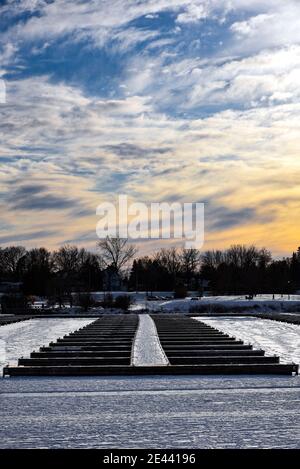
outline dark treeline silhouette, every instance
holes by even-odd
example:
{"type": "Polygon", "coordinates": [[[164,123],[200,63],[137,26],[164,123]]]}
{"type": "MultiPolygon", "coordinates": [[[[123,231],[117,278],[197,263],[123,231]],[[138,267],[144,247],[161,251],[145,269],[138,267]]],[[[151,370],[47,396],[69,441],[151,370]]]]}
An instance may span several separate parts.
{"type": "Polygon", "coordinates": [[[35,295],[52,297],[56,300],[73,292],[87,292],[103,290],[113,290],[107,282],[107,271],[122,278],[122,284],[124,289],[152,292],[157,291],[175,291],[176,296],[183,296],[187,290],[194,290],[200,293],[205,289],[214,294],[249,294],[254,295],[260,293],[290,293],[300,288],[300,248],[289,257],[280,260],[272,259],[271,253],[265,248],[259,249],[254,246],[235,245],[225,250],[213,250],[202,253],[195,249],[180,249],[172,248],[160,250],[150,257],[140,257],[133,260],[130,271],[124,271],[124,266],[128,264],[136,253],[136,249],[123,240],[106,239],[106,242],[101,241],[98,246],[100,250],[99,254],[67,245],[53,252],[43,248],[27,250],[21,246],[12,246],[0,248],[0,282],[21,282],[24,295],[35,295]]]}
{"type": "Polygon", "coordinates": [[[160,251],[151,258],[145,257],[134,261],[130,277],[130,284],[131,288],[150,291],[161,290],[176,290],[183,286],[188,290],[197,290],[201,293],[204,288],[217,295],[232,294],[248,294],[253,295],[261,293],[290,293],[300,287],[300,249],[289,258],[278,260],[272,259],[271,253],[265,248],[259,249],[254,246],[233,245],[228,250],[213,250],[202,253],[194,249],[184,250],[169,249],[160,251]]]}
{"type": "Polygon", "coordinates": [[[201,275],[210,281],[210,286],[213,292],[217,294],[249,294],[253,295],[261,293],[288,293],[297,288],[299,280],[298,272],[300,264],[300,250],[293,254],[292,259],[286,258],[279,260],[273,260],[270,251],[264,249],[258,249],[254,246],[248,246],[235,245],[224,251],[207,251],[202,256],[201,275]]]}
{"type": "Polygon", "coordinates": [[[28,250],[21,246],[11,246],[4,248],[0,248],[0,277],[1,281],[18,282],[22,282],[24,294],[29,295],[51,296],[52,295],[58,296],[65,295],[73,291],[89,291],[102,288],[102,277],[101,260],[99,256],[84,249],[79,249],[75,246],[64,246],[52,253],[45,248],[39,248],[28,250]]]}
{"type": "Polygon", "coordinates": [[[142,257],[133,261],[133,263],[129,278],[129,285],[130,289],[135,290],[151,292],[156,291],[171,291],[198,290],[201,283],[201,259],[200,252],[195,249],[182,249],[171,248],[167,249],[162,249],[157,252],[151,257],[142,257]]]}

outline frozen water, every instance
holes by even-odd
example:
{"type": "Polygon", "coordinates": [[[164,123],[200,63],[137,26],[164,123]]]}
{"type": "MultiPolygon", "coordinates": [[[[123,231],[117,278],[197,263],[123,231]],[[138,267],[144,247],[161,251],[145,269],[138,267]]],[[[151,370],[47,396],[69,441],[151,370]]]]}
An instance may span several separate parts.
{"type": "Polygon", "coordinates": [[[39,378],[12,378],[0,380],[1,399],[0,412],[0,448],[194,448],[300,448],[300,377],[230,376],[190,376],[144,377],[39,378]]]}

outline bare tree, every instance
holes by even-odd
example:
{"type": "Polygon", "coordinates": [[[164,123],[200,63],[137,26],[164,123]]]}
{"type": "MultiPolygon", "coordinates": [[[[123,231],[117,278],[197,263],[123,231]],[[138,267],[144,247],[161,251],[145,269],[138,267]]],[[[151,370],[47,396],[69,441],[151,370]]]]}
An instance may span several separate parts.
{"type": "Polygon", "coordinates": [[[154,259],[159,262],[173,278],[173,288],[175,288],[177,278],[178,274],[182,271],[182,260],[179,251],[174,247],[167,249],[163,248],[155,254],[154,259]]]}
{"type": "Polygon", "coordinates": [[[22,258],[25,256],[26,252],[25,248],[22,246],[11,246],[5,248],[1,250],[1,262],[3,270],[12,275],[15,276],[17,272],[19,264],[22,258]]]}
{"type": "Polygon", "coordinates": [[[198,269],[200,262],[200,254],[199,250],[192,248],[188,249],[183,249],[181,255],[181,257],[182,269],[185,276],[188,288],[190,288],[191,279],[195,274],[198,269]]]}
{"type": "Polygon", "coordinates": [[[79,251],[76,246],[65,245],[61,247],[58,251],[53,252],[52,257],[56,270],[67,273],[68,272],[74,272],[78,269],[79,251]]]}
{"type": "Polygon", "coordinates": [[[191,272],[192,274],[196,271],[200,261],[200,253],[198,249],[192,248],[188,248],[190,249],[183,249],[181,255],[183,267],[184,272],[191,272]]]}
{"type": "Polygon", "coordinates": [[[202,265],[208,268],[213,269],[220,267],[218,266],[224,262],[225,262],[225,255],[223,251],[217,250],[211,250],[213,251],[208,251],[204,252],[201,256],[202,265]]]}
{"type": "Polygon", "coordinates": [[[258,265],[262,268],[266,268],[267,264],[268,266],[272,260],[272,256],[271,252],[264,247],[260,249],[258,257],[258,265]]]}
{"type": "Polygon", "coordinates": [[[246,268],[261,263],[267,265],[270,261],[271,257],[271,253],[265,248],[259,249],[252,245],[248,246],[242,245],[233,245],[229,248],[225,252],[226,261],[236,267],[241,268],[246,268]]]}
{"type": "Polygon", "coordinates": [[[119,273],[126,265],[135,255],[138,251],[134,245],[128,245],[128,239],[118,237],[111,237],[107,236],[104,240],[100,240],[97,245],[100,251],[100,256],[105,266],[110,266],[114,268],[119,273]]]}

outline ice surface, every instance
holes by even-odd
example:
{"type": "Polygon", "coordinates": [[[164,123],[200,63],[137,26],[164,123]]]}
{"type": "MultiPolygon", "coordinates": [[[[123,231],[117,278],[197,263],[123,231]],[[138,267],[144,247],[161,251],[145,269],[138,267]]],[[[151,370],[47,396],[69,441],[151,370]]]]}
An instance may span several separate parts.
{"type": "Polygon", "coordinates": [[[168,365],[169,362],[163,350],[159,340],[156,327],[152,318],[148,315],[139,315],[139,324],[134,344],[133,353],[133,364],[136,366],[151,366],[168,365]]]}
{"type": "Polygon", "coordinates": [[[300,326],[298,325],[284,323],[276,321],[250,317],[212,317],[206,318],[201,316],[194,319],[204,322],[237,338],[242,340],[246,343],[251,343],[256,348],[260,348],[266,351],[267,355],[279,355],[282,363],[293,362],[300,364],[300,326]]]}
{"type": "Polygon", "coordinates": [[[0,448],[6,448],[222,448],[300,448],[300,377],[199,376],[176,376],[161,377],[138,377],[42,378],[12,378],[0,380],[1,399],[0,412],[0,448]]]}
{"type": "Polygon", "coordinates": [[[73,319],[69,318],[65,319],[58,318],[54,319],[35,319],[3,326],[0,327],[0,374],[2,373],[2,369],[8,362],[12,365],[17,363],[18,358],[22,356],[27,357],[34,349],[36,350],[43,345],[47,346],[52,341],[58,338],[90,323],[94,319],[73,319]]]}

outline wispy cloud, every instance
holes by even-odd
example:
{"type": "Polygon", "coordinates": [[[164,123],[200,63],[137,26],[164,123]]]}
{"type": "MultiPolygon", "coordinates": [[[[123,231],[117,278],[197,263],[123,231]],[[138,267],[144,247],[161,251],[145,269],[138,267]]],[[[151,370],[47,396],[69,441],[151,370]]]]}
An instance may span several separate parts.
{"type": "Polygon", "coordinates": [[[168,200],[191,201],[207,201],[207,224],[206,247],[228,244],[233,241],[250,241],[269,245],[278,251],[288,251],[297,244],[299,211],[298,198],[300,97],[299,93],[300,47],[299,2],[292,0],[144,0],[59,1],[26,0],[8,2],[1,7],[0,68],[7,90],[6,104],[0,104],[0,129],[4,136],[0,151],[1,210],[4,229],[1,240],[6,243],[13,225],[15,241],[22,240],[29,245],[36,245],[40,239],[54,246],[66,240],[77,239],[82,243],[94,245],[95,209],[101,200],[111,199],[119,191],[126,192],[133,200],[152,201],[168,200]]]}

